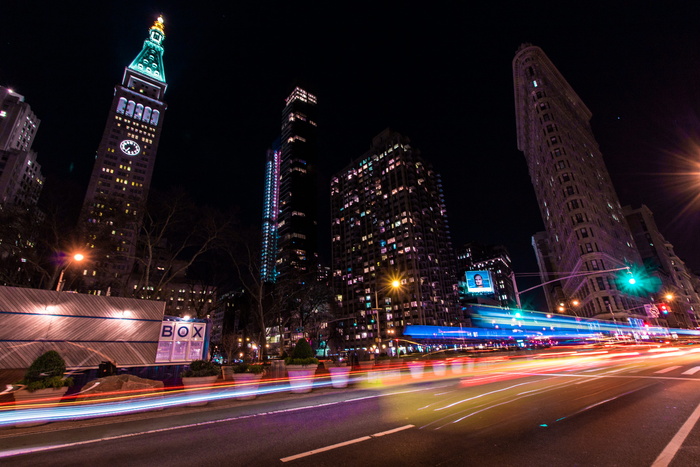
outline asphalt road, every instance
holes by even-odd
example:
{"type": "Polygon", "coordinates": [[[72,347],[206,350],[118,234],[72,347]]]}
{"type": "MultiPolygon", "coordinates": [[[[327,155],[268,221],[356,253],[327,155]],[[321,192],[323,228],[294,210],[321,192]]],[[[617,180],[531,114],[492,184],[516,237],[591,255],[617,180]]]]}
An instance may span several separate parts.
{"type": "Polygon", "coordinates": [[[695,423],[700,414],[700,353],[685,348],[678,351],[655,352],[641,351],[553,356],[481,364],[463,374],[413,379],[406,373],[398,380],[395,373],[363,380],[349,389],[320,388],[306,395],[269,394],[252,401],[217,400],[204,407],[175,407],[153,412],[89,420],[58,422],[32,428],[7,428],[0,430],[0,464],[17,466],[66,465],[199,465],[260,466],[279,465],[348,466],[472,466],[700,466],[700,430],[695,423]]]}

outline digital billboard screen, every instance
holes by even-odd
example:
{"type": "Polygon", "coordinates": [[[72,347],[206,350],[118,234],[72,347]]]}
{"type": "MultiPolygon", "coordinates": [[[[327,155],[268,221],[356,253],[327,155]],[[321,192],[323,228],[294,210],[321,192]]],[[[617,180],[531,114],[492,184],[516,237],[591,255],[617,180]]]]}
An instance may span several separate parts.
{"type": "Polygon", "coordinates": [[[467,292],[470,293],[494,293],[493,283],[491,277],[490,271],[482,270],[477,271],[466,271],[465,276],[466,276],[467,292]]]}

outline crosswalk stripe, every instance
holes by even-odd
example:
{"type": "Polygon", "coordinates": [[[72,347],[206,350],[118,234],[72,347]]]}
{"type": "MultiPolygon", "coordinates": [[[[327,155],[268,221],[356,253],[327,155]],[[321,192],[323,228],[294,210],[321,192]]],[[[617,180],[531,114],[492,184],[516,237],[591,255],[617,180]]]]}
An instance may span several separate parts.
{"type": "Polygon", "coordinates": [[[699,371],[700,371],[700,366],[696,366],[682,373],[684,375],[692,375],[699,371]]]}
{"type": "Polygon", "coordinates": [[[655,374],[661,374],[666,373],[682,367],[680,366],[670,366],[672,367],[665,368],[661,370],[656,371],[655,374]]]}

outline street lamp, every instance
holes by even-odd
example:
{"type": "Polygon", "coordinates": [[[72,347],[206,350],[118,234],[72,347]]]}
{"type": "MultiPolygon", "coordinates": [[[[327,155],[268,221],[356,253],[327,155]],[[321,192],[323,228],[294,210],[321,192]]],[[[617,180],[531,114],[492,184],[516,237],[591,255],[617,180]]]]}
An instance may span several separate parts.
{"type": "Polygon", "coordinates": [[[579,306],[580,304],[579,300],[575,299],[573,299],[568,302],[568,306],[566,302],[560,302],[558,307],[557,310],[561,313],[565,313],[567,310],[573,312],[574,316],[578,317],[578,315],[575,310],[575,308],[579,306]]]}
{"type": "Polygon", "coordinates": [[[64,275],[67,268],[75,261],[79,262],[84,260],[84,255],[80,253],[75,253],[61,270],[58,281],[56,287],[55,291],[62,291],[65,284],[64,275]]]}
{"type": "MultiPolygon", "coordinates": [[[[381,312],[378,296],[378,287],[375,287],[374,296],[375,294],[375,308],[377,316],[376,318],[376,322],[377,338],[374,340],[381,342],[380,310],[381,312]]],[[[389,280],[389,287],[384,287],[383,289],[391,288],[389,290],[398,291],[402,287],[401,280],[396,277],[389,280]]]]}

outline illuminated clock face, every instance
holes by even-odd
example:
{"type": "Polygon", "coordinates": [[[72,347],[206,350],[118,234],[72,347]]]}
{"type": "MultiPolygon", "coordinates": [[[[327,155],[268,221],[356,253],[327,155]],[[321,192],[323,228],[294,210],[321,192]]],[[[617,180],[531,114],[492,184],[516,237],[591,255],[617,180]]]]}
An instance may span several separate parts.
{"type": "Polygon", "coordinates": [[[120,144],[121,151],[127,155],[131,156],[135,156],[140,153],[141,149],[137,142],[130,140],[123,140],[120,144]]]}

